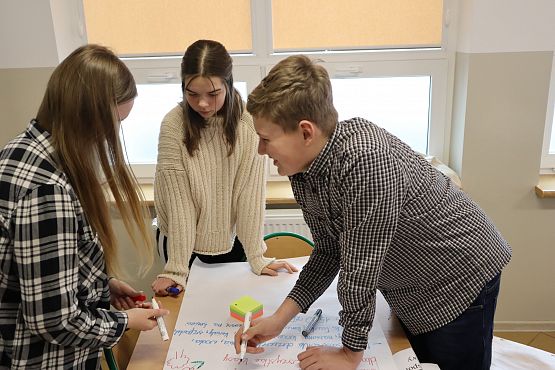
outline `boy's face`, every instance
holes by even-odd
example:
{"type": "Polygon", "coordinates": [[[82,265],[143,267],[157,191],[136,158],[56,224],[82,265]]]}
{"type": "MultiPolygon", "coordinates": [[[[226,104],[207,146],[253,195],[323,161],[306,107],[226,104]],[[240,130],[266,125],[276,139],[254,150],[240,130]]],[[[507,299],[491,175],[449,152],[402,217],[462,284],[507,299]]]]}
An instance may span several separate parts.
{"type": "Polygon", "coordinates": [[[313,159],[307,146],[306,136],[300,124],[295,131],[285,132],[282,127],[263,117],[254,117],[254,122],[255,128],[259,137],[258,153],[261,155],[267,154],[272,159],[274,164],[278,169],[279,176],[291,176],[307,169],[313,159]]]}

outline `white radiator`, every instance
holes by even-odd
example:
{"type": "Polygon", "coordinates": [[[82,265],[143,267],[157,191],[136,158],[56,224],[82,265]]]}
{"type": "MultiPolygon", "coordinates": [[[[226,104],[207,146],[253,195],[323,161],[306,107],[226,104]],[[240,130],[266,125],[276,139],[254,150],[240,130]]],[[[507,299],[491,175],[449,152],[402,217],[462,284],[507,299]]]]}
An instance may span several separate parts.
{"type": "Polygon", "coordinates": [[[313,239],[310,231],[303,218],[302,213],[299,209],[271,209],[266,211],[264,223],[264,231],[265,235],[270,233],[279,232],[293,232],[301,235],[311,240],[313,239]]]}

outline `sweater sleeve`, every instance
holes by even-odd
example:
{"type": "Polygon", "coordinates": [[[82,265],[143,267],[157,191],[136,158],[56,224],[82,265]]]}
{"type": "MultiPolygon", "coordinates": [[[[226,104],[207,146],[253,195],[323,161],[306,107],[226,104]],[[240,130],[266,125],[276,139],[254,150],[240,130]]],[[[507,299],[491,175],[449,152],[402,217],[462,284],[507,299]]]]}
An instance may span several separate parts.
{"type": "Polygon", "coordinates": [[[242,116],[240,124],[243,131],[237,148],[243,152],[238,172],[239,179],[234,190],[237,197],[237,214],[236,229],[237,235],[244,247],[247,258],[253,272],[260,275],[263,268],[275,260],[271,258],[267,258],[262,255],[266,250],[266,246],[263,240],[263,225],[265,202],[265,184],[266,178],[265,157],[257,155],[258,141],[251,115],[246,112],[242,116]]]}
{"type": "Polygon", "coordinates": [[[157,276],[171,279],[184,287],[189,270],[188,262],[192,254],[195,242],[196,214],[187,173],[183,160],[184,143],[182,143],[183,133],[182,124],[175,114],[169,113],[162,123],[159,137],[158,156],[154,186],[155,207],[160,231],[167,236],[168,260],[165,266],[163,273],[157,276]]]}

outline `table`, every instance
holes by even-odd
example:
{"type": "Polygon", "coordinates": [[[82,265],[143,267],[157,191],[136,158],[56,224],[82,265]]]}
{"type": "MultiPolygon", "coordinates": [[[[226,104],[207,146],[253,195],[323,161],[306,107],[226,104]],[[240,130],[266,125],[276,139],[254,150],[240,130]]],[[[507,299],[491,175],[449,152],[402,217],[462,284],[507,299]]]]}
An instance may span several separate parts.
{"type": "MultiPolygon", "coordinates": [[[[283,205],[292,206],[297,205],[293,195],[290,182],[287,180],[283,181],[266,181],[266,205],[283,205]]],[[[154,185],[150,183],[140,184],[140,188],[145,198],[145,205],[149,207],[154,207],[154,185]]]]}
{"type": "MultiPolygon", "coordinates": [[[[163,368],[170,342],[161,340],[160,334],[157,329],[145,332],[141,332],[128,366],[128,369],[135,370],[158,370],[163,368]]],[[[393,354],[410,347],[410,344],[403,331],[398,320],[392,313],[387,303],[379,291],[377,295],[376,318],[380,324],[393,354]]],[[[157,300],[161,302],[163,307],[170,310],[170,314],[164,318],[171,339],[183,297],[183,292],[177,297],[158,297],[157,300]]]]}

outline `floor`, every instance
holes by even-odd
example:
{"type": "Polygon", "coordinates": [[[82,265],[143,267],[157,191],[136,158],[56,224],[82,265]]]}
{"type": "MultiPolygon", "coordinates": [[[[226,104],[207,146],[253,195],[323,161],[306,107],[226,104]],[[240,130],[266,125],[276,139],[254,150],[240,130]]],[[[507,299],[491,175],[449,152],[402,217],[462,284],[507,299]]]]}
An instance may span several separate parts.
{"type": "Polygon", "coordinates": [[[555,331],[547,332],[501,332],[495,331],[494,335],[502,338],[534,347],[551,353],[555,353],[555,331]]]}

